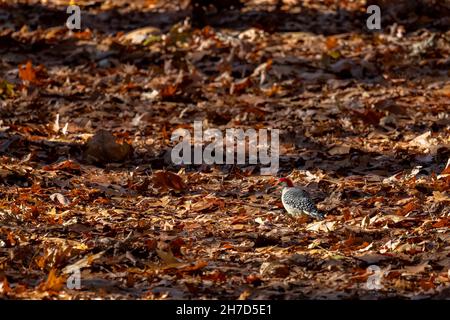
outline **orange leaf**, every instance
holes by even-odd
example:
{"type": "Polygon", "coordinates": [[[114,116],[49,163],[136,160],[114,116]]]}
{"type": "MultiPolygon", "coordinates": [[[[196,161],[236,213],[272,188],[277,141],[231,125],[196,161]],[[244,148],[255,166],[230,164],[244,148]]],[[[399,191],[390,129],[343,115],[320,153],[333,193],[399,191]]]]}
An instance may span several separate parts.
{"type": "Polygon", "coordinates": [[[450,97],[450,85],[447,85],[445,86],[441,89],[437,90],[437,93],[444,96],[449,97],[450,97]]]}
{"type": "Polygon", "coordinates": [[[410,212],[416,209],[416,204],[414,202],[410,202],[404,206],[404,207],[400,209],[395,213],[398,215],[404,216],[410,212]]]}
{"type": "Polygon", "coordinates": [[[435,228],[440,228],[445,227],[449,224],[450,220],[450,219],[446,218],[443,218],[441,219],[437,222],[432,225],[435,228]]]}
{"type": "Polygon", "coordinates": [[[4,294],[4,295],[8,294],[11,290],[11,289],[8,282],[6,276],[0,284],[0,294],[4,294]]]}
{"type": "Polygon", "coordinates": [[[222,247],[224,249],[234,249],[234,246],[229,243],[225,243],[222,247]]]}
{"type": "Polygon", "coordinates": [[[46,282],[42,283],[38,286],[41,291],[56,291],[56,292],[61,290],[65,284],[66,280],[64,276],[58,277],[56,273],[55,269],[51,269],[47,278],[46,282]]]}
{"type": "Polygon", "coordinates": [[[160,96],[163,98],[170,97],[174,96],[178,88],[178,86],[177,85],[173,85],[169,84],[160,90],[160,96]]]}
{"type": "Polygon", "coordinates": [[[92,38],[92,32],[88,29],[86,29],[86,30],[74,33],[74,37],[81,40],[88,40],[92,38]]]}
{"type": "Polygon", "coordinates": [[[44,166],[42,169],[46,171],[52,171],[61,170],[69,172],[80,172],[81,169],[79,164],[71,160],[66,160],[55,164],[44,166]]]}
{"type": "Polygon", "coordinates": [[[208,265],[209,264],[205,261],[198,261],[195,265],[191,266],[188,266],[181,269],[180,271],[187,272],[193,272],[201,269],[208,265]]]}
{"type": "Polygon", "coordinates": [[[280,93],[280,92],[282,88],[278,84],[274,84],[267,90],[263,92],[269,97],[272,97],[280,93]]]}
{"type": "Polygon", "coordinates": [[[34,82],[36,79],[36,70],[33,68],[32,63],[30,60],[25,64],[27,65],[20,65],[19,68],[19,76],[22,81],[34,82]]]}
{"type": "Polygon", "coordinates": [[[46,259],[44,256],[40,256],[35,259],[36,266],[37,265],[40,269],[44,269],[45,265],[46,259]]]}
{"type": "Polygon", "coordinates": [[[7,239],[10,245],[13,246],[18,242],[16,241],[13,233],[12,232],[8,232],[7,237],[7,239]]]}
{"type": "Polygon", "coordinates": [[[326,39],[326,46],[328,50],[332,50],[333,49],[337,46],[337,42],[338,42],[336,37],[331,36],[326,39]]]}
{"type": "Polygon", "coordinates": [[[433,282],[433,279],[428,279],[430,280],[421,280],[420,283],[421,288],[426,291],[433,289],[435,289],[435,286],[433,282]]]}

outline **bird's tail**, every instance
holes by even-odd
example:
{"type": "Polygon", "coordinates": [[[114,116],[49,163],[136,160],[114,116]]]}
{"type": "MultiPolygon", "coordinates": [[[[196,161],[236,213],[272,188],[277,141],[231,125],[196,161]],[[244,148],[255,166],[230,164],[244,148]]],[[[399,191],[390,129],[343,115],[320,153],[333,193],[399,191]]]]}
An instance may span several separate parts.
{"type": "Polygon", "coordinates": [[[312,212],[311,215],[315,218],[319,220],[323,220],[325,217],[325,215],[323,213],[316,210],[317,211],[312,212]]]}

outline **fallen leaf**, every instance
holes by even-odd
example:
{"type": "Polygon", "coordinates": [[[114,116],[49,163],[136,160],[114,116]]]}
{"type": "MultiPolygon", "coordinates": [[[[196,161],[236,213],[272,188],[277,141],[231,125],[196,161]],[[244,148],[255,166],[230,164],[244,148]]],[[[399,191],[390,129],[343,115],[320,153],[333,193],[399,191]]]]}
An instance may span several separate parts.
{"type": "Polygon", "coordinates": [[[315,232],[321,231],[326,232],[330,232],[336,229],[336,221],[319,221],[311,223],[306,227],[306,230],[311,231],[317,231],[315,232]]]}
{"type": "Polygon", "coordinates": [[[173,254],[171,250],[166,251],[159,249],[156,248],[156,251],[158,255],[165,264],[169,266],[178,265],[180,264],[180,262],[173,254]]]}
{"type": "Polygon", "coordinates": [[[45,282],[40,284],[38,288],[41,291],[52,291],[57,292],[61,290],[65,284],[66,282],[66,277],[64,276],[57,276],[56,271],[55,269],[51,269],[45,282]]]}
{"type": "Polygon", "coordinates": [[[356,258],[365,262],[370,265],[373,264],[377,264],[383,261],[391,259],[391,257],[375,253],[366,253],[364,254],[355,256],[356,258]]]}
{"type": "Polygon", "coordinates": [[[426,262],[421,264],[413,266],[405,266],[404,269],[407,273],[411,274],[415,274],[424,272],[429,266],[428,262],[426,262]]]}
{"type": "Polygon", "coordinates": [[[174,96],[177,90],[178,90],[178,86],[176,85],[174,85],[168,84],[159,91],[159,94],[161,98],[165,98],[174,96]]]}
{"type": "Polygon", "coordinates": [[[407,204],[402,208],[398,210],[397,209],[396,215],[402,216],[406,216],[409,213],[417,208],[416,204],[414,202],[410,202],[407,204]]]}
{"type": "Polygon", "coordinates": [[[169,188],[178,191],[182,191],[186,189],[186,184],[184,183],[182,178],[178,175],[169,171],[158,171],[153,174],[153,182],[157,188],[161,188],[165,189],[169,188]]]}
{"type": "Polygon", "coordinates": [[[328,153],[331,155],[345,155],[350,153],[351,148],[350,146],[342,145],[337,145],[328,150],[328,153]]]}
{"type": "Polygon", "coordinates": [[[88,140],[85,146],[84,159],[88,162],[94,164],[103,164],[116,162],[118,163],[123,162],[126,158],[130,156],[132,151],[132,147],[127,143],[120,144],[116,142],[116,137],[109,132],[105,130],[99,130],[92,138],[88,140]]]}
{"type": "Polygon", "coordinates": [[[70,204],[70,202],[65,196],[60,193],[55,193],[51,195],[50,194],[50,199],[53,201],[57,200],[61,205],[66,206],[70,204]]]}
{"type": "Polygon", "coordinates": [[[338,42],[337,38],[333,36],[329,36],[331,37],[327,37],[326,42],[326,46],[328,50],[332,50],[333,49],[337,46],[338,42]]]}
{"type": "Polygon", "coordinates": [[[83,268],[89,267],[93,262],[101,257],[105,252],[106,251],[102,251],[100,252],[95,254],[91,254],[86,256],[81,259],[80,259],[74,263],[67,266],[61,271],[65,274],[67,274],[73,272],[73,270],[79,270],[83,268]]]}
{"type": "Polygon", "coordinates": [[[289,267],[285,265],[277,263],[267,262],[265,262],[261,264],[260,270],[260,274],[265,277],[275,277],[284,278],[288,276],[290,272],[289,267]]]}
{"type": "Polygon", "coordinates": [[[36,70],[33,68],[32,63],[31,61],[26,61],[28,62],[24,65],[20,65],[19,68],[19,76],[22,81],[31,83],[35,82],[36,78],[36,70]]]}
{"type": "Polygon", "coordinates": [[[8,282],[6,277],[4,277],[2,282],[0,282],[0,294],[5,295],[7,295],[11,290],[11,289],[8,282]]]}

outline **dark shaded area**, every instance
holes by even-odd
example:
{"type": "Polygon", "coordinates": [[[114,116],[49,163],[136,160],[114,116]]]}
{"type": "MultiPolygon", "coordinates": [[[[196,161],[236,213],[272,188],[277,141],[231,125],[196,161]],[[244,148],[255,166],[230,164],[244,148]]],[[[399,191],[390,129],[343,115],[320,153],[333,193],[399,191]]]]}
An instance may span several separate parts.
{"type": "MultiPolygon", "coordinates": [[[[183,20],[190,15],[194,26],[201,27],[208,25],[215,27],[228,28],[241,30],[253,27],[258,27],[270,32],[290,32],[299,31],[327,35],[352,32],[363,33],[372,33],[366,27],[365,23],[368,16],[365,12],[355,11],[350,11],[340,8],[334,11],[324,13],[317,10],[299,5],[300,12],[296,13],[284,11],[277,7],[272,11],[264,10],[246,9],[245,5],[238,7],[235,0],[229,0],[219,5],[211,5],[212,1],[201,1],[192,9],[163,12],[157,12],[122,10],[116,9],[100,11],[94,6],[82,7],[81,12],[82,28],[88,28],[108,34],[135,29],[146,26],[155,26],[166,30],[175,23],[183,20]]],[[[450,3],[434,4],[426,0],[422,1],[409,1],[415,5],[399,6],[396,2],[376,1],[371,1],[381,6],[383,28],[394,23],[402,24],[408,32],[424,28],[445,31],[450,27],[450,3]]],[[[65,25],[68,15],[65,11],[65,7],[53,8],[36,4],[1,4],[0,9],[0,22],[6,27],[19,28],[26,24],[30,29],[55,27],[65,25]]]]}
{"type": "MultiPolygon", "coordinates": [[[[200,27],[208,25],[219,28],[230,28],[242,31],[253,26],[269,32],[309,32],[326,36],[352,32],[370,35],[375,33],[366,29],[365,22],[368,16],[363,12],[339,9],[333,12],[324,12],[301,6],[299,14],[282,11],[278,8],[272,11],[245,10],[246,6],[234,9],[236,1],[229,0],[219,6],[210,1],[200,1],[193,9],[165,12],[126,11],[117,9],[101,11],[95,6],[89,6],[82,10],[82,28],[87,28],[109,35],[133,30],[141,27],[154,26],[166,32],[176,23],[182,21],[191,14],[193,25],[200,27]]],[[[53,63],[69,66],[97,63],[107,58],[111,58],[121,63],[129,63],[141,68],[152,66],[163,67],[165,60],[160,52],[151,52],[140,46],[129,48],[116,43],[110,44],[107,51],[84,44],[74,38],[58,42],[44,39],[31,41],[21,40],[13,32],[25,25],[31,30],[64,26],[68,16],[63,7],[59,9],[35,4],[1,4],[0,9],[0,24],[4,28],[0,32],[0,50],[4,55],[6,61],[15,65],[25,62],[30,55],[48,67],[53,63]]],[[[315,72],[319,69],[327,71],[326,76],[359,81],[372,81],[383,84],[382,73],[393,74],[393,70],[400,75],[419,77],[427,75],[438,75],[441,71],[450,69],[450,61],[445,57],[435,56],[427,60],[426,64],[413,64],[402,59],[407,52],[397,51],[391,58],[399,62],[386,70],[376,63],[376,55],[359,60],[353,58],[323,61],[326,66],[318,66],[316,61],[301,61],[295,57],[303,70],[315,72]]],[[[427,1],[414,1],[416,5],[398,8],[398,4],[381,3],[373,1],[382,7],[382,23],[385,28],[392,23],[401,23],[409,32],[424,28],[443,31],[448,30],[449,25],[448,5],[444,4],[429,6],[427,1]]],[[[248,76],[257,66],[248,65],[244,71],[241,66],[246,61],[239,61],[239,70],[233,70],[232,75],[236,78],[248,76]]],[[[199,61],[197,67],[208,76],[217,76],[218,70],[202,70],[202,65],[215,65],[214,61],[199,61]]],[[[173,57],[183,65],[184,56],[173,57]]],[[[166,52],[164,57],[171,57],[166,52]]],[[[435,43],[440,38],[436,36],[435,43]]]]}

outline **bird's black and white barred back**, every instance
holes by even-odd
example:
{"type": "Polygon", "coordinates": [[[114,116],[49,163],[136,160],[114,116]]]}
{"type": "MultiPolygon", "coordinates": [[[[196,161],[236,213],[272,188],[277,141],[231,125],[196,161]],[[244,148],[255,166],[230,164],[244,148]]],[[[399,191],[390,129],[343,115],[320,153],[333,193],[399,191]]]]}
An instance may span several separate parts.
{"type": "Polygon", "coordinates": [[[307,192],[301,189],[294,187],[291,181],[286,178],[280,179],[280,183],[286,184],[282,191],[282,202],[284,207],[288,213],[293,216],[298,216],[304,214],[320,220],[324,218],[324,215],[320,212],[319,212],[314,203],[311,199],[307,192]]]}

